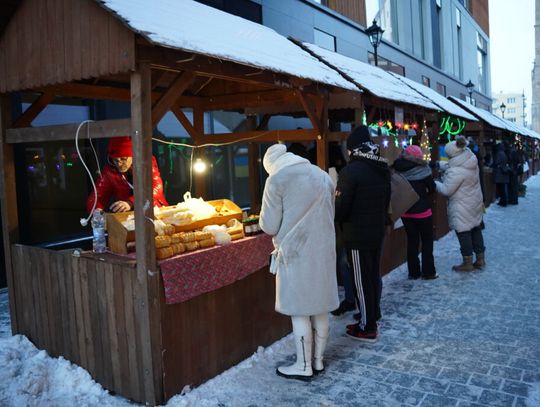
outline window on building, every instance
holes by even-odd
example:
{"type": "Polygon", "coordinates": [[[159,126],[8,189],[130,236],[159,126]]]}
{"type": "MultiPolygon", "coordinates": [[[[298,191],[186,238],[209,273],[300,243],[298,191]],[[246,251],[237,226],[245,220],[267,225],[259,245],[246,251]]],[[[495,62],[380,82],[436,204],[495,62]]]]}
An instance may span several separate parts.
{"type": "Polygon", "coordinates": [[[511,98],[507,98],[507,103],[515,103],[515,97],[509,97],[511,98]]]}
{"type": "Polygon", "coordinates": [[[434,45],[434,62],[435,66],[441,69],[444,69],[444,42],[443,38],[445,38],[444,27],[444,22],[442,12],[442,6],[441,1],[437,2],[436,13],[433,32],[434,36],[433,47],[434,45]]]}
{"type": "Polygon", "coordinates": [[[438,82],[437,81],[436,87],[436,91],[440,94],[444,96],[446,96],[446,86],[438,82]]]}
{"type": "Polygon", "coordinates": [[[486,68],[487,46],[487,40],[477,31],[477,55],[478,75],[478,79],[477,81],[478,85],[478,89],[481,93],[485,93],[486,89],[486,74],[485,70],[486,68]]]}
{"type": "Polygon", "coordinates": [[[509,108],[507,109],[508,113],[516,113],[516,108],[509,108]]]}
{"type": "Polygon", "coordinates": [[[424,24],[425,26],[424,15],[424,4],[421,0],[418,5],[419,9],[419,18],[420,23],[419,25],[420,35],[421,59],[425,59],[425,31],[424,24]]]}
{"type": "Polygon", "coordinates": [[[249,20],[258,23],[262,23],[262,6],[250,0],[195,0],[206,5],[222,10],[226,12],[249,20]]]}
{"type": "Polygon", "coordinates": [[[332,51],[336,51],[336,41],[335,36],[329,34],[325,32],[318,29],[314,28],[314,40],[315,44],[332,51]]]}
{"type": "MultiPolygon", "coordinates": [[[[405,67],[389,60],[378,55],[378,67],[387,71],[390,71],[400,75],[405,76],[405,67]]],[[[368,61],[370,64],[375,65],[374,54],[368,51],[368,61]]]]}
{"type": "Polygon", "coordinates": [[[509,120],[511,122],[516,122],[516,118],[507,118],[507,120],[509,120]]]}
{"type": "Polygon", "coordinates": [[[430,87],[430,78],[426,77],[427,76],[422,76],[422,84],[425,86],[430,87]]]}
{"type": "Polygon", "coordinates": [[[457,51],[458,73],[459,80],[463,80],[463,43],[461,25],[461,13],[456,7],[456,14],[457,36],[457,51]]]}

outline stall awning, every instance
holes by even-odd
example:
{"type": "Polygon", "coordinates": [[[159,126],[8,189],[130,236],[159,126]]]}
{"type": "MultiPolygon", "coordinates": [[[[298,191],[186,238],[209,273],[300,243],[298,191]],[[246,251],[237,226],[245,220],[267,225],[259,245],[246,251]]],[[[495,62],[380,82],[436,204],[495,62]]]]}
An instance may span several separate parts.
{"type": "Polygon", "coordinates": [[[437,111],[443,110],[427,98],[423,96],[387,72],[381,69],[355,59],[324,49],[313,44],[303,42],[300,44],[322,60],[342,73],[357,85],[360,89],[365,90],[378,97],[394,101],[410,104],[437,111]]]}
{"type": "Polygon", "coordinates": [[[540,136],[536,133],[531,130],[526,129],[511,122],[505,119],[503,119],[486,110],[479,108],[468,103],[455,97],[451,96],[448,99],[463,108],[467,110],[481,120],[493,127],[496,128],[512,132],[537,138],[540,138],[540,136]]]}
{"type": "Polygon", "coordinates": [[[354,85],[280,34],[269,28],[190,0],[154,0],[150,2],[143,0],[100,0],[100,4],[117,15],[134,31],[156,45],[197,53],[270,71],[289,75],[351,90],[358,90],[354,85]]]}
{"type": "Polygon", "coordinates": [[[402,76],[394,73],[389,73],[416,91],[432,101],[437,105],[444,111],[452,115],[457,116],[470,121],[478,121],[475,117],[457,105],[448,100],[447,98],[441,95],[434,90],[424,85],[402,76]]]}

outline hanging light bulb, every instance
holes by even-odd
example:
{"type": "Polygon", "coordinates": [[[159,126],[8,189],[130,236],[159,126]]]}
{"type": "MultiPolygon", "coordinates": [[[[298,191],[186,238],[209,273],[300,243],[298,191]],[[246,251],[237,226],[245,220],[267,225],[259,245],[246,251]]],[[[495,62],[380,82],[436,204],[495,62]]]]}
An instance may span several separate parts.
{"type": "Polygon", "coordinates": [[[202,158],[197,158],[194,163],[193,166],[194,173],[195,172],[200,174],[206,172],[207,166],[206,162],[201,159],[202,158]]]}

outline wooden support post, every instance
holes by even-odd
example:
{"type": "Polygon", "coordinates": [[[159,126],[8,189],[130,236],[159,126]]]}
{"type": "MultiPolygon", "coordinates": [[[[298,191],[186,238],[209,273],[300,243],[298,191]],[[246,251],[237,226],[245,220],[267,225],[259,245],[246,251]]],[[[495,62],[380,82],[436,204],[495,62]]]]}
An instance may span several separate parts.
{"type": "MultiPolygon", "coordinates": [[[[204,111],[196,107],[193,111],[194,128],[197,135],[197,137],[194,141],[194,144],[197,145],[201,144],[202,137],[204,134],[204,111]]],[[[194,172],[193,175],[195,183],[195,196],[200,197],[206,200],[207,198],[207,194],[206,185],[207,187],[206,179],[208,176],[208,172],[204,173],[198,174],[194,172]]],[[[205,158],[205,152],[203,148],[197,148],[193,155],[194,159],[199,158],[203,161],[205,158]]]]}
{"type": "Polygon", "coordinates": [[[318,106],[317,112],[319,117],[319,127],[320,133],[317,138],[316,142],[317,154],[317,165],[326,172],[328,168],[328,135],[329,131],[328,124],[328,97],[326,94],[323,98],[318,106]]]}
{"type": "Polygon", "coordinates": [[[432,123],[430,135],[430,143],[432,147],[431,160],[433,161],[437,161],[440,159],[439,150],[439,133],[440,129],[439,124],[442,113],[438,113],[434,118],[432,123]]]}
{"type": "Polygon", "coordinates": [[[152,109],[152,127],[156,126],[162,118],[171,108],[180,97],[186,88],[192,83],[194,76],[191,72],[186,71],[178,75],[176,78],[167,90],[155,104],[152,109]]]}
{"type": "Polygon", "coordinates": [[[151,78],[150,64],[141,61],[136,71],[131,74],[131,121],[133,145],[133,173],[135,204],[136,244],[137,268],[137,281],[134,288],[134,296],[138,336],[138,350],[141,354],[142,364],[141,375],[143,379],[144,395],[144,402],[151,404],[163,403],[163,390],[160,319],[160,278],[157,268],[154,238],[155,232],[153,223],[152,162],[151,143],[152,129],[151,78]]]}
{"type": "MultiPolygon", "coordinates": [[[[10,309],[11,321],[11,328],[14,335],[19,333],[19,323],[17,313],[17,301],[21,301],[24,299],[16,297],[15,276],[15,271],[13,267],[11,247],[12,243],[17,243],[19,238],[18,233],[18,217],[16,187],[15,173],[14,150],[12,145],[6,144],[6,130],[11,121],[9,97],[6,95],[0,95],[0,196],[2,197],[1,208],[3,243],[10,309]]],[[[32,301],[31,298],[24,301],[32,301]]]]}
{"type": "MultiPolygon", "coordinates": [[[[259,152],[259,144],[251,141],[248,145],[248,164],[249,176],[248,180],[251,210],[254,213],[258,213],[261,208],[261,196],[260,173],[260,168],[261,162],[259,152]]],[[[257,116],[251,115],[246,118],[246,130],[250,131],[257,129],[257,116]]]]}

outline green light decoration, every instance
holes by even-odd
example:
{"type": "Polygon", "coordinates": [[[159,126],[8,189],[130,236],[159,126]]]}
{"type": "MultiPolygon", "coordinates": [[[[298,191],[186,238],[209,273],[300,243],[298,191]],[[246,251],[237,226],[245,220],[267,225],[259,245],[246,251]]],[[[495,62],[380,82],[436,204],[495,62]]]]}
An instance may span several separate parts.
{"type": "Polygon", "coordinates": [[[449,142],[451,137],[460,134],[463,130],[466,124],[464,120],[463,121],[456,117],[452,119],[452,116],[447,116],[442,118],[439,128],[440,130],[439,135],[447,134],[449,142]]]}

